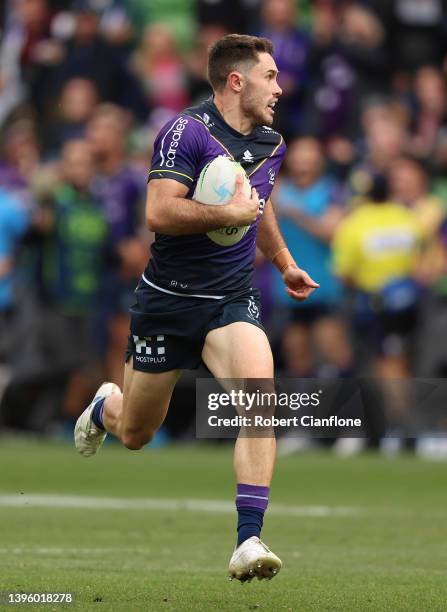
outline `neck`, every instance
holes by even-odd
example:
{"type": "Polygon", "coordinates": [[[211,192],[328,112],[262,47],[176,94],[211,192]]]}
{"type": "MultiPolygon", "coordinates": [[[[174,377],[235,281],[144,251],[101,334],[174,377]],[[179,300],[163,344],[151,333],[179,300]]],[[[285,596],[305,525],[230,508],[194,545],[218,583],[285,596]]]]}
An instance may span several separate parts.
{"type": "Polygon", "coordinates": [[[107,154],[98,158],[98,166],[101,172],[108,174],[113,174],[118,171],[122,164],[123,160],[122,154],[112,151],[107,154]]]}
{"type": "Polygon", "coordinates": [[[302,189],[306,189],[310,187],[317,181],[317,177],[292,177],[292,181],[297,188],[302,189]]]}
{"type": "Polygon", "coordinates": [[[251,133],[254,127],[252,123],[243,113],[240,107],[239,99],[226,97],[225,95],[215,94],[214,101],[215,105],[226,122],[229,125],[234,129],[244,135],[247,135],[251,133]]]}

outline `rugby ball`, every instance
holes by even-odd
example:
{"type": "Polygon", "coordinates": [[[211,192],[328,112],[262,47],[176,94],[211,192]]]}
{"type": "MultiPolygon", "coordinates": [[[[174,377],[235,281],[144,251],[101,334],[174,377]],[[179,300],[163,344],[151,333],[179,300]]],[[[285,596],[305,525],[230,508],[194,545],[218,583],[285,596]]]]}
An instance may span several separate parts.
{"type": "MultiPolygon", "coordinates": [[[[203,204],[210,205],[222,205],[228,203],[234,194],[237,174],[242,174],[244,178],[243,193],[249,198],[251,194],[251,189],[250,182],[241,165],[228,157],[222,155],[217,157],[206,165],[201,171],[193,197],[193,199],[203,204]]],[[[225,227],[207,232],[207,236],[215,243],[222,246],[231,246],[239,242],[247,232],[250,226],[238,227],[225,227]]]]}

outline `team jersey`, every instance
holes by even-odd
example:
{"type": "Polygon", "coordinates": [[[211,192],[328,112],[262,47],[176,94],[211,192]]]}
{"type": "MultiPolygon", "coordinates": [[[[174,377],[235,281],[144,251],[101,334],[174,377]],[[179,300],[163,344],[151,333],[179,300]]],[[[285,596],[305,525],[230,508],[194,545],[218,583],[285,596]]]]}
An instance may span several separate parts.
{"type": "Polygon", "coordinates": [[[285,144],[280,134],[267,126],[259,126],[248,135],[241,134],[226,123],[213,102],[211,98],[198,106],[187,109],[163,127],[155,141],[149,180],[164,178],[174,179],[188,187],[187,198],[192,198],[201,171],[206,164],[221,154],[239,161],[249,178],[252,187],[256,188],[260,201],[260,213],[243,238],[233,246],[221,246],[212,241],[206,234],[172,236],[157,234],[151,248],[151,258],[143,276],[145,281],[159,289],[180,294],[219,298],[227,294],[251,287],[256,245],[256,232],[265,204],[269,198],[285,153],[285,144]]]}

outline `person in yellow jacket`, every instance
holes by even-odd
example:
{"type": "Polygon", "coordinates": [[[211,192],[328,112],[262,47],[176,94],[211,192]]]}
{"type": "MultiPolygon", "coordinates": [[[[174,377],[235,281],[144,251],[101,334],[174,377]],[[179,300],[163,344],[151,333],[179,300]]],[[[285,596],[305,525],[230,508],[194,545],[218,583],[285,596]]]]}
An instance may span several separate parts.
{"type": "Polygon", "coordinates": [[[409,341],[417,324],[418,288],[413,278],[418,259],[422,235],[416,214],[404,205],[388,200],[388,186],[385,177],[376,177],[368,199],[345,217],[335,234],[333,244],[334,270],[354,292],[355,301],[353,321],[357,339],[363,349],[373,350],[375,360],[375,374],[381,378],[401,378],[409,376],[409,341]]]}

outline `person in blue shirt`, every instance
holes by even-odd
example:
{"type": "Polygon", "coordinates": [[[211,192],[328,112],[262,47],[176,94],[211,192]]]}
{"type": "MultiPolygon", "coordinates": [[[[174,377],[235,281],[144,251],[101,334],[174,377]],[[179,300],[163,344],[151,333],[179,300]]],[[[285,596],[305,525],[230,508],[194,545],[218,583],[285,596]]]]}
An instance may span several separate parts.
{"type": "Polygon", "coordinates": [[[14,305],[14,295],[13,291],[14,285],[15,252],[19,242],[29,225],[29,217],[28,213],[18,200],[7,191],[0,187],[0,312],[12,309],[14,305]]]}
{"type": "Polygon", "coordinates": [[[301,137],[290,143],[286,163],[287,174],[278,187],[275,201],[281,231],[292,255],[304,269],[311,269],[320,284],[320,289],[309,296],[305,302],[298,302],[290,298],[285,291],[280,275],[275,273],[273,289],[276,303],[283,307],[277,311],[277,318],[281,320],[282,336],[282,347],[285,369],[291,374],[298,376],[312,376],[317,374],[314,356],[315,350],[321,355],[322,365],[331,367],[331,374],[339,375],[350,368],[351,355],[344,326],[338,313],[342,297],[342,287],[332,271],[331,251],[330,242],[334,232],[343,215],[343,207],[339,204],[343,196],[339,185],[329,176],[325,174],[325,157],[321,144],[314,137],[301,137]]]}
{"type": "Polygon", "coordinates": [[[6,190],[0,187],[0,363],[9,363],[12,335],[11,331],[15,312],[15,304],[14,289],[16,262],[15,255],[18,246],[29,225],[29,216],[28,212],[15,197],[6,190]]]}

